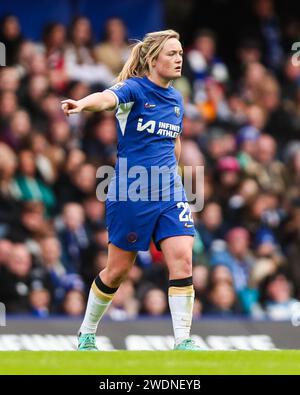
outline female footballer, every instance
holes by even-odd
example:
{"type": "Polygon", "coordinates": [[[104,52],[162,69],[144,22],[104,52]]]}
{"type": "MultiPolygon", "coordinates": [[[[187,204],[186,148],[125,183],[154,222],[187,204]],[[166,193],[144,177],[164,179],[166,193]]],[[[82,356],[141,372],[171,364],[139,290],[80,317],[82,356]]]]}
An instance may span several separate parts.
{"type": "Polygon", "coordinates": [[[107,264],[93,282],[89,295],[85,316],[79,331],[78,350],[97,350],[95,335],[98,324],[111,302],[118,288],[127,275],[135,261],[137,250],[148,250],[152,238],[163,254],[169,271],[169,302],[175,338],[174,350],[196,350],[200,349],[190,337],[194,296],[192,277],[192,253],[194,230],[193,220],[180,177],[177,173],[177,164],[180,153],[180,133],[182,132],[183,102],[181,94],[172,87],[171,81],[181,76],[183,52],[178,33],[172,30],[148,33],[143,40],[135,45],[114,86],[99,93],[94,93],[78,101],[69,99],[62,101],[62,109],[66,115],[87,111],[117,110],[116,114],[118,129],[118,159],[116,164],[115,175],[111,181],[106,202],[106,220],[109,239],[107,264]],[[140,186],[141,199],[136,199],[136,181],[124,174],[124,163],[127,170],[136,173],[136,168],[144,182],[140,186]],[[162,178],[154,178],[160,170],[162,178]]]}

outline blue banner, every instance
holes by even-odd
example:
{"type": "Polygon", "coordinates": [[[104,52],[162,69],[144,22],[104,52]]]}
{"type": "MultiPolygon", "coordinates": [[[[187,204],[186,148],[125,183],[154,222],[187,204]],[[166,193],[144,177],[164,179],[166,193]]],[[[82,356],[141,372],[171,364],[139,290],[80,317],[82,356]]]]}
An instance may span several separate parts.
{"type": "Polygon", "coordinates": [[[0,18],[7,14],[14,14],[19,18],[24,36],[35,41],[40,41],[44,26],[50,22],[60,22],[67,26],[71,21],[74,16],[81,15],[87,16],[91,21],[95,40],[99,42],[103,33],[105,21],[111,17],[119,17],[124,21],[128,28],[128,34],[129,38],[140,39],[149,31],[161,30],[164,28],[162,0],[112,0],[108,2],[105,0],[62,0],[55,2],[52,0],[44,0],[40,1],[32,0],[1,0],[0,5],[0,18]]]}

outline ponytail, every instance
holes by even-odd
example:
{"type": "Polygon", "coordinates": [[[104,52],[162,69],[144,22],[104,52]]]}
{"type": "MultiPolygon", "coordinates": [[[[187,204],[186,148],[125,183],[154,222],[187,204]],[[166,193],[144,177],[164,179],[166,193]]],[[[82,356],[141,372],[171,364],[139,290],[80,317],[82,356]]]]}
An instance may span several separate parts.
{"type": "Polygon", "coordinates": [[[118,76],[117,78],[117,82],[120,82],[134,76],[142,76],[143,74],[143,56],[142,58],[143,42],[141,41],[139,42],[133,46],[130,56],[126,62],[122,70],[118,76]]]}

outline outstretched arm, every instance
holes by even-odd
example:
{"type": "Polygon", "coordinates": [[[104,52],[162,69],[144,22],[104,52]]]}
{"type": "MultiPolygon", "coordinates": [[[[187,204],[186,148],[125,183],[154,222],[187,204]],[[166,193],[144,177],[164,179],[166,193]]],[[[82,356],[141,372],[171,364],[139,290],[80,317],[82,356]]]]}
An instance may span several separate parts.
{"type": "Polygon", "coordinates": [[[114,94],[108,91],[102,91],[104,92],[99,92],[91,94],[87,96],[82,99],[78,100],[67,99],[62,101],[62,109],[65,115],[69,116],[71,114],[78,113],[82,111],[98,111],[111,110],[115,108],[117,104],[116,98],[114,94]]]}

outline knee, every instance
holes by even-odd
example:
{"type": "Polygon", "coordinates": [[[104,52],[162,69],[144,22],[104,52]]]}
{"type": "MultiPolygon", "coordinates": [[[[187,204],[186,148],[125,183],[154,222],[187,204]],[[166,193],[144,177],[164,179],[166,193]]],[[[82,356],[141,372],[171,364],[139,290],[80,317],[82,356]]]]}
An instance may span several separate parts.
{"type": "Polygon", "coordinates": [[[185,252],[187,251],[182,251],[181,253],[177,254],[176,258],[175,256],[175,261],[176,263],[174,265],[182,278],[189,277],[192,275],[192,254],[185,252]]]}

